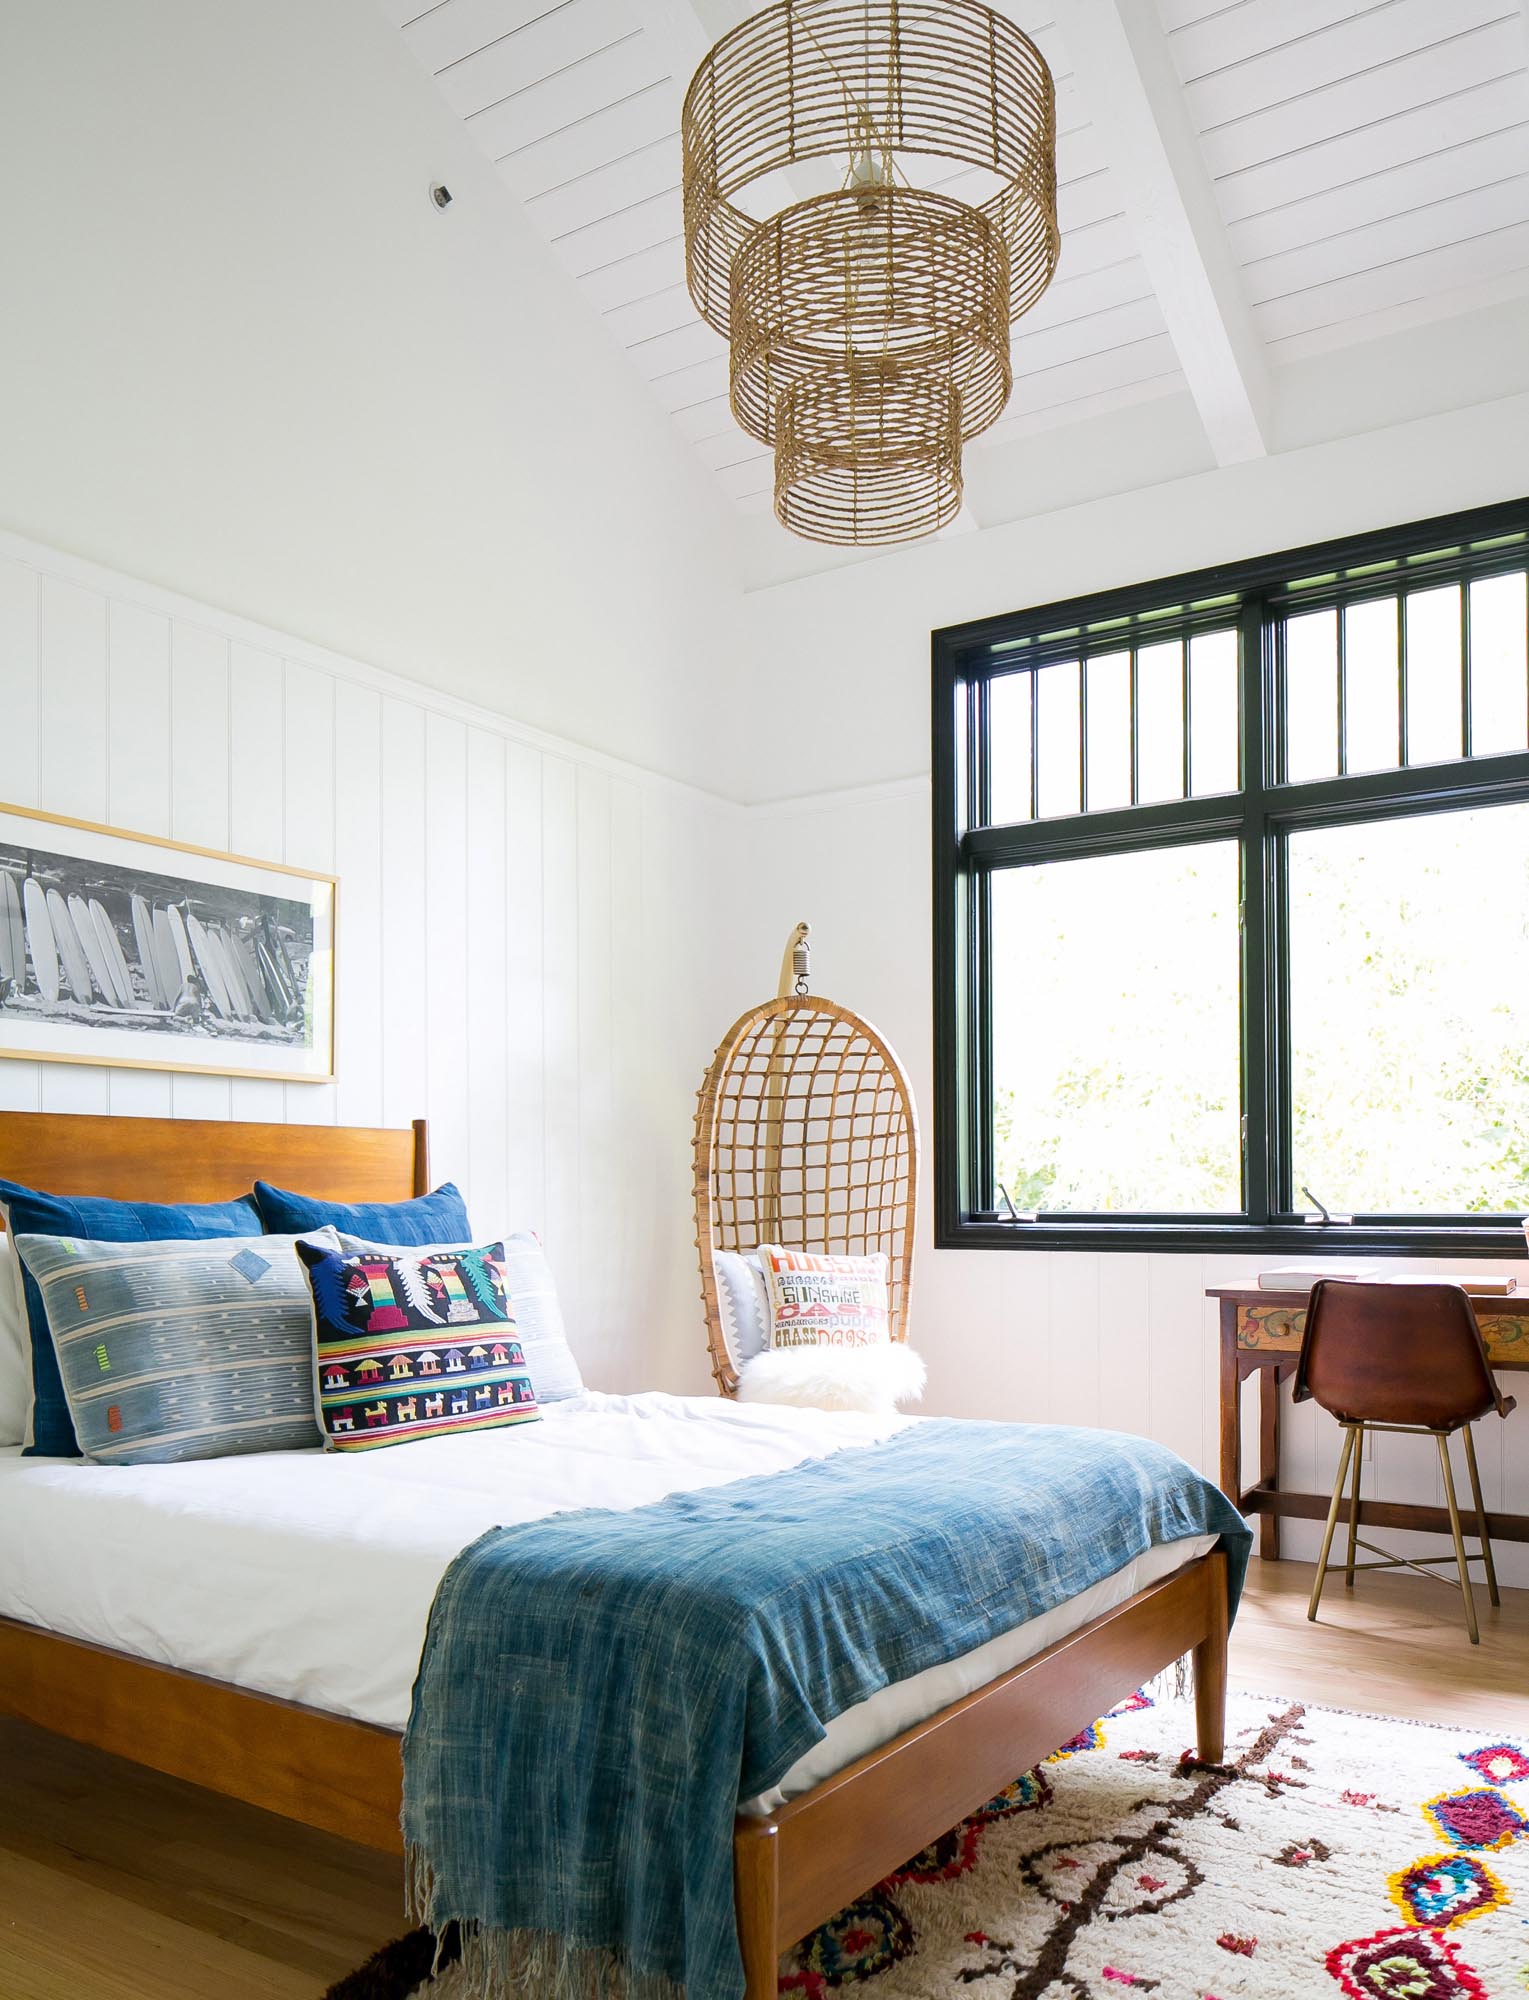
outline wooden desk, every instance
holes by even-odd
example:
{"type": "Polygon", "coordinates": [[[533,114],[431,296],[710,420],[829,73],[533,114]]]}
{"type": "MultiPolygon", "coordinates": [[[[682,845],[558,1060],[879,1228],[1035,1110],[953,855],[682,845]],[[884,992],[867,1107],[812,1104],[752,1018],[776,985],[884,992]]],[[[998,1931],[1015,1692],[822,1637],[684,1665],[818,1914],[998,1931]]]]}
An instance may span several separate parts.
{"type": "MultiPolygon", "coordinates": [[[[1280,1518],[1324,1520],[1331,1495],[1290,1491],[1279,1488],[1280,1383],[1294,1375],[1303,1338],[1309,1292],[1272,1292],[1250,1284],[1210,1289],[1206,1295],[1220,1300],[1220,1487],[1244,1515],[1258,1515],[1261,1558],[1278,1560],[1280,1518]],[[1256,1371],[1260,1382],[1259,1461],[1257,1483],[1243,1487],[1241,1384],[1256,1371]]],[[[1473,1298],[1472,1303],[1493,1369],[1529,1371],[1529,1294],[1473,1298]]],[[[1383,1528],[1450,1533],[1449,1517],[1442,1507],[1364,1498],[1359,1505],[1360,1524],[1383,1528]]],[[[1489,1531],[1496,1540],[1529,1541],[1529,1514],[1488,1512],[1489,1531]]],[[[1348,1498],[1340,1504],[1339,1521],[1348,1522],[1348,1498]]]]}

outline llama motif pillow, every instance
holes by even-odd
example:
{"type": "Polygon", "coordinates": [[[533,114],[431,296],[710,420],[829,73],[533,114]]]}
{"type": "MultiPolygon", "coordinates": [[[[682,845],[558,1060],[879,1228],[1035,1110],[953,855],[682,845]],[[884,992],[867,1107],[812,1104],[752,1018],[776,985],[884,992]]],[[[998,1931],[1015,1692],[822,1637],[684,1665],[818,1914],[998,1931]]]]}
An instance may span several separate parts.
{"type": "Polygon", "coordinates": [[[867,1347],[889,1343],[888,1261],[885,1255],[847,1256],[821,1255],[763,1244],[757,1252],[768,1292],[770,1309],[769,1346],[776,1350],[805,1347],[867,1347]]]}
{"type": "Polygon", "coordinates": [[[296,1250],[306,1269],[312,1301],[316,1409],[329,1447],[340,1450],[368,1449],[466,1431],[496,1428],[537,1418],[539,1414],[505,1283],[505,1251],[501,1243],[472,1248],[363,1251],[349,1254],[301,1239],[296,1250]]]}

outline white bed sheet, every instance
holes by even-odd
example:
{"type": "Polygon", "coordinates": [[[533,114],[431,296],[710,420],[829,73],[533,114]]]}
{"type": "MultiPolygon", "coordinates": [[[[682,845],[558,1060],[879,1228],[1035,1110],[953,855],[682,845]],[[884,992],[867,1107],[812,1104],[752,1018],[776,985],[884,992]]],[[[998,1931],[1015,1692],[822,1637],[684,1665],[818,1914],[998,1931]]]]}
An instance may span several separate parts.
{"type": "MultiPolygon", "coordinates": [[[[389,1728],[402,1729],[434,1591],[453,1556],[488,1528],[578,1507],[628,1508],[884,1439],[913,1420],[655,1395],[587,1395],[548,1406],[540,1423],[368,1452],[255,1454],[175,1466],[107,1467],[0,1452],[0,1613],[78,1638],[389,1728]]],[[[883,1690],[835,1719],[826,1736],[753,1811],[767,1811],[1203,1552],[1211,1538],[1195,1538],[1155,1549],[1071,1601],[956,1660],[883,1690]]]]}

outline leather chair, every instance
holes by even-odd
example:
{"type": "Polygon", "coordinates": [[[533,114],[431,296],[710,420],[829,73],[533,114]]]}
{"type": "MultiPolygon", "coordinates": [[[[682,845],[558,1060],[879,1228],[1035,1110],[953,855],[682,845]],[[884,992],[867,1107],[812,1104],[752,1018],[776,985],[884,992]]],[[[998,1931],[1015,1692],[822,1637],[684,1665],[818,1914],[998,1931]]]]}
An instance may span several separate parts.
{"type": "Polygon", "coordinates": [[[1482,1561],[1491,1604],[1500,1604],[1471,1428],[1473,1422],[1491,1411],[1504,1418],[1516,1405],[1497,1388],[1468,1296],[1457,1284],[1323,1280],[1312,1289],[1294,1391],[1295,1401],[1315,1400],[1344,1426],[1344,1440],[1307,1617],[1316,1619],[1346,1480],[1352,1467],[1345,1582],[1352,1588],[1356,1569],[1408,1567],[1430,1575],[1429,1563],[1456,1563],[1470,1641],[1480,1643],[1468,1563],[1482,1561]],[[1358,1536],[1361,1464],[1366,1429],[1432,1436],[1436,1438],[1454,1546],[1453,1555],[1413,1559],[1395,1556],[1358,1536]],[[1448,1445],[1455,1431],[1462,1431],[1481,1553],[1466,1554],[1448,1445]],[[1356,1564],[1358,1547],[1384,1560],[1356,1564]]]}

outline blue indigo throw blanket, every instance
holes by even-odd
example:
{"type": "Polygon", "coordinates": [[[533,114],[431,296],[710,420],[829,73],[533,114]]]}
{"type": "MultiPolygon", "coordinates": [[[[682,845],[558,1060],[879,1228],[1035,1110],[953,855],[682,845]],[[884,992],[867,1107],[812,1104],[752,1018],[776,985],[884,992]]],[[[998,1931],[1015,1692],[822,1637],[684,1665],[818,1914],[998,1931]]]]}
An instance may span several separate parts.
{"type": "Polygon", "coordinates": [[[886,1685],[952,1659],[1083,1591],[1153,1545],[1213,1532],[1227,1551],[1234,1611],[1251,1540],[1224,1495],[1168,1449],[1134,1436],[1057,1427],[925,1419],[884,1443],[627,1511],[581,1511],[488,1532],[456,1558],[437,1591],[404,1746],[404,1825],[418,1920],[462,1923],[469,1992],[583,2000],[739,2000],[745,1986],[734,1915],[732,1832],[737,1803],[776,1784],[839,1713],[886,1685]]]}

